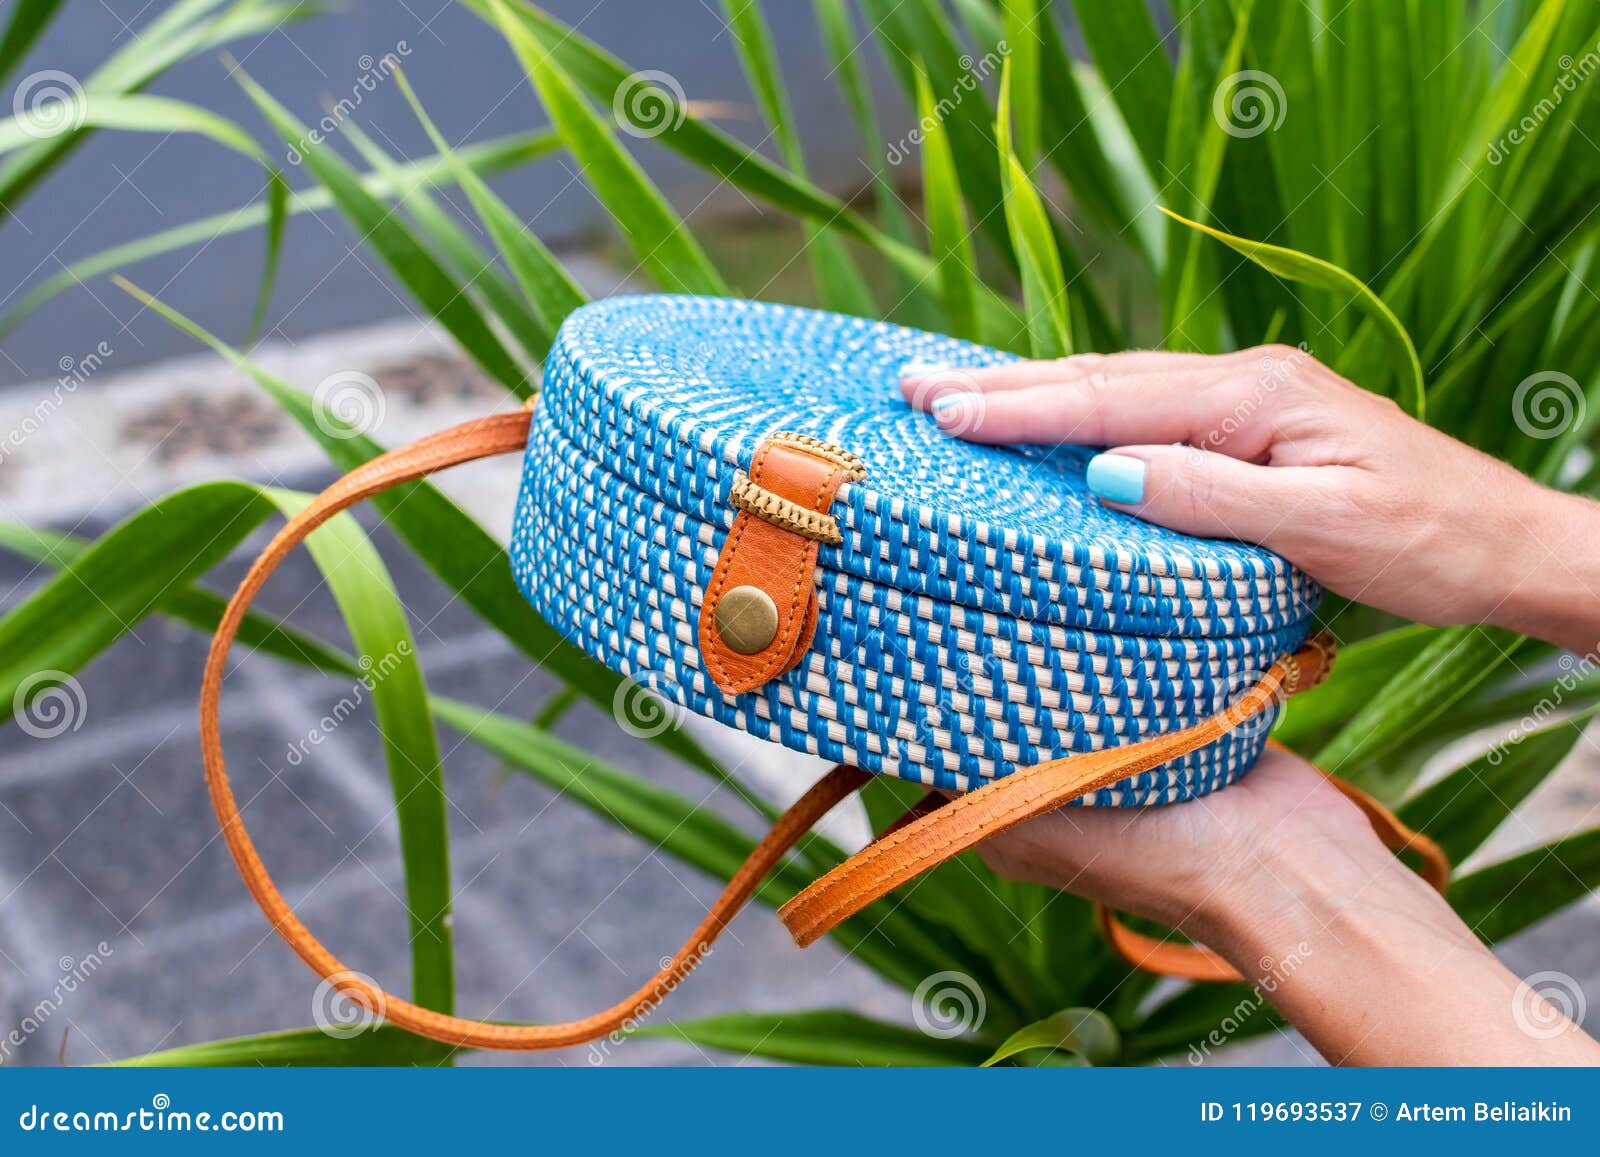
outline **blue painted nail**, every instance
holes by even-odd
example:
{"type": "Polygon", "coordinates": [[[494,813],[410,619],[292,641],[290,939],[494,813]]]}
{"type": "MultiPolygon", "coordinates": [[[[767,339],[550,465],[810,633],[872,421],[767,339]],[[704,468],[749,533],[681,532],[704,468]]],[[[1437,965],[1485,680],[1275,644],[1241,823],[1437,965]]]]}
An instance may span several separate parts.
{"type": "Polygon", "coordinates": [[[974,395],[964,392],[949,392],[935,398],[929,405],[930,412],[936,416],[951,414],[969,403],[974,395]]]}
{"type": "Polygon", "coordinates": [[[1087,465],[1086,482],[1091,492],[1106,501],[1123,504],[1137,504],[1143,499],[1147,463],[1137,458],[1113,453],[1103,453],[1094,456],[1087,465]]]}

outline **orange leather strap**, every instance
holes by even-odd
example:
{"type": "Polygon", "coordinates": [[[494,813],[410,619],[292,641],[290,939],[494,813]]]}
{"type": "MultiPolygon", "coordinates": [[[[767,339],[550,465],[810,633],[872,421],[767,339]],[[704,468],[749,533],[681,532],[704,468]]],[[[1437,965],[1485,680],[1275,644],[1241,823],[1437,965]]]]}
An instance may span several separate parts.
{"type": "Polygon", "coordinates": [[[1132,744],[1051,760],[1017,771],[904,824],[812,884],[778,912],[799,945],[809,945],[845,919],[922,872],[1000,832],[1137,773],[1154,768],[1211,743],[1269,707],[1274,701],[1319,682],[1332,663],[1332,647],[1316,638],[1296,654],[1279,659],[1260,680],[1223,711],[1191,727],[1132,744]]]}
{"type": "Polygon", "coordinates": [[[809,649],[817,622],[816,560],[821,540],[837,540],[838,532],[827,513],[841,484],[865,475],[858,461],[830,446],[798,435],[777,434],[763,442],[754,454],[747,479],[735,479],[735,502],[743,501],[711,576],[701,610],[698,643],[708,674],[728,696],[754,690],[793,667],[809,649]],[[765,595],[776,610],[778,624],[770,642],[749,654],[736,650],[718,630],[718,610],[728,593],[752,589],[765,595]]]}
{"type": "MultiPolygon", "coordinates": [[[[202,751],[208,788],[223,834],[244,883],[280,937],[336,990],[402,1028],[459,1047],[523,1050],[569,1047],[609,1035],[655,1007],[697,964],[767,874],[820,818],[873,777],[849,765],[836,766],[782,815],[730,881],[682,947],[640,989],[607,1010],[563,1025],[510,1025],[445,1015],[393,996],[346,967],[302,924],[279,892],[250,838],[228,780],[221,744],[219,701],[228,652],[252,600],[281,561],[322,523],[374,494],[443,468],[525,448],[531,414],[525,411],[468,422],[375,458],[330,486],[284,525],[249,570],[222,616],[208,656],[200,702],[202,751]]],[[[817,881],[779,911],[799,943],[806,945],[896,886],[1012,825],[1212,742],[1283,696],[1318,682],[1331,664],[1332,649],[1315,640],[1295,655],[1284,657],[1224,712],[1190,728],[1135,744],[1038,764],[935,809],[920,807],[878,841],[817,881]]],[[[805,652],[815,627],[815,540],[746,510],[735,520],[740,544],[730,542],[718,564],[722,591],[742,583],[795,591],[772,647],[760,655],[719,656],[729,686],[739,686],[767,670],[753,686],[790,666],[805,652]]],[[[855,472],[828,447],[782,444],[777,438],[763,446],[750,475],[757,488],[822,517],[840,485],[855,472]]],[[[1168,964],[1176,974],[1217,980],[1217,970],[1184,972],[1203,950],[1151,942],[1108,918],[1104,924],[1114,948],[1149,965],[1168,964]]],[[[1444,864],[1436,846],[1387,815],[1368,811],[1392,846],[1417,848],[1430,866],[1444,864]]],[[[702,646],[722,644],[705,636],[715,594],[702,614],[702,646]]]]}
{"type": "Polygon", "coordinates": [[[315,529],[336,514],[378,492],[450,466],[525,448],[530,415],[523,411],[466,423],[378,457],[349,473],[309,503],[277,533],[240,584],[220,621],[207,661],[200,702],[202,751],[210,796],[225,840],[244,882],[277,933],[315,971],[347,997],[404,1029],[459,1047],[514,1050],[553,1049],[584,1043],[611,1034],[656,1005],[692,970],[770,870],[821,817],[872,777],[847,765],[836,767],[781,816],[727,885],[685,943],[650,980],[615,1006],[579,1021],[549,1025],[500,1024],[446,1015],[415,1005],[374,986],[341,962],[304,926],[279,892],[248,834],[228,779],[220,742],[219,699],[229,649],[251,601],[282,560],[315,529]]]}

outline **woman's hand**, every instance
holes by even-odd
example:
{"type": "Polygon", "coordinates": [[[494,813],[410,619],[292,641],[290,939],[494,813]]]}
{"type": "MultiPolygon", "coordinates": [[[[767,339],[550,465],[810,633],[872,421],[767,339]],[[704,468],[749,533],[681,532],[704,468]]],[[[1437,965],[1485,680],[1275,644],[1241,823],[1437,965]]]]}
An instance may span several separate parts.
{"type": "Polygon", "coordinates": [[[1418,422],[1386,399],[1360,389],[1297,348],[1266,346],[1221,356],[1153,352],[1089,355],[981,369],[919,367],[901,380],[906,398],[955,436],[986,443],[1077,444],[1114,447],[1091,462],[1089,484],[1106,504],[1186,533],[1258,543],[1276,551],[1341,595],[1429,624],[1496,623],[1586,653],[1600,640],[1600,505],[1541,487],[1510,467],[1418,422]]]}
{"type": "Polygon", "coordinates": [[[1132,810],[1067,808],[1030,820],[979,845],[979,853],[1000,875],[1055,886],[1177,927],[1223,954],[1330,1062],[1364,1064],[1600,1064],[1600,1046],[1506,968],[1481,944],[1444,900],[1383,846],[1360,811],[1309,764],[1292,754],[1270,748],[1250,775],[1227,789],[1178,806],[1132,810]]]}

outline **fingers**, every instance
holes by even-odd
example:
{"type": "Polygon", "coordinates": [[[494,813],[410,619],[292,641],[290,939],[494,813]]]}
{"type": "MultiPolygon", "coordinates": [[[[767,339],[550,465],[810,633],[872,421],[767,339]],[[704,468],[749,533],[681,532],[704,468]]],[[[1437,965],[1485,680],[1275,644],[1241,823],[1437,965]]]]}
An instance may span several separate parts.
{"type": "Polygon", "coordinates": [[[1210,359],[1207,355],[1139,350],[1110,355],[1086,354],[1054,359],[1020,361],[984,368],[961,368],[942,364],[912,363],[902,373],[901,388],[913,406],[918,393],[928,393],[929,386],[942,386],[986,393],[1060,383],[1080,378],[1092,372],[1134,373],[1200,369],[1210,359]]]}
{"type": "Polygon", "coordinates": [[[1258,459],[1271,445],[1273,423],[1239,421],[1241,406],[1253,414],[1268,405],[1301,352],[1270,347],[1220,357],[1148,351],[1111,355],[1081,355],[1052,361],[1020,363],[980,370],[912,366],[901,382],[902,391],[912,406],[929,412],[948,434],[983,443],[1070,443],[1092,445],[1137,444],[1180,441],[1214,448],[1237,458],[1258,459]]]}
{"type": "Polygon", "coordinates": [[[1307,468],[1262,466],[1182,445],[1138,445],[1118,448],[1091,459],[1086,476],[1089,489],[1108,506],[1131,513],[1146,520],[1191,535],[1239,540],[1274,547],[1296,526],[1312,496],[1313,481],[1307,468]]]}

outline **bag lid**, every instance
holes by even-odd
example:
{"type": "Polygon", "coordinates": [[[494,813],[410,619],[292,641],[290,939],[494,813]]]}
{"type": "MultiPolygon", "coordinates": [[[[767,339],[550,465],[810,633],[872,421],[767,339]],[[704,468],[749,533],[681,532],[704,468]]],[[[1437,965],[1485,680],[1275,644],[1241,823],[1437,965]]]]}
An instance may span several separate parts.
{"type": "Polygon", "coordinates": [[[741,300],[656,295],[612,298],[580,308],[565,320],[547,361],[540,413],[595,464],[674,510],[726,528],[733,521],[728,496],[736,469],[746,469],[760,441],[778,429],[813,435],[857,454],[868,468],[866,481],[842,487],[833,508],[845,541],[819,551],[818,565],[912,593],[1019,619],[1138,635],[1223,637],[1275,633],[1302,625],[1314,611],[1321,589],[1277,554],[1250,545],[1189,537],[1103,507],[1086,489],[1084,472],[1092,447],[989,447],[954,439],[905,402],[897,383],[902,369],[915,362],[975,368],[1016,360],[1014,355],[944,336],[843,315],[741,300]]]}

